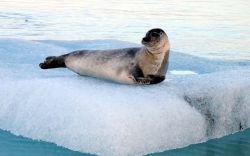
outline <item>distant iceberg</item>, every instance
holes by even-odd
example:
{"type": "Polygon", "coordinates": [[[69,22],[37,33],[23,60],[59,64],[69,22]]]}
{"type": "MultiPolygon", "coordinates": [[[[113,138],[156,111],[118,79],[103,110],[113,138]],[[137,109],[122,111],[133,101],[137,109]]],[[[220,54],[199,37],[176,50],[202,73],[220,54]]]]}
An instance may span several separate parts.
{"type": "Polygon", "coordinates": [[[157,85],[145,86],[139,86],[123,85],[88,77],[79,76],[65,69],[57,69],[45,71],[39,69],[38,65],[47,55],[58,55],[78,49],[104,49],[139,46],[135,44],[121,41],[111,40],[76,41],[31,41],[15,39],[0,39],[0,80],[1,84],[0,91],[0,128],[22,136],[55,143],[73,150],[101,155],[111,156],[142,155],[177,148],[204,141],[214,137],[220,137],[250,127],[250,61],[220,61],[207,59],[171,51],[169,72],[165,81],[157,85]]]}

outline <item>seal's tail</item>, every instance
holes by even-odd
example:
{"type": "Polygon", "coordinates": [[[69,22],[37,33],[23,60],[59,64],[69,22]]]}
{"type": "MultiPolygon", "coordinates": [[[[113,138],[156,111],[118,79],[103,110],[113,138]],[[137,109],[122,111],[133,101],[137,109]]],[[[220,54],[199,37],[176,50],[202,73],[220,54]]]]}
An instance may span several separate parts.
{"type": "Polygon", "coordinates": [[[62,67],[64,68],[66,67],[64,59],[64,56],[63,55],[61,56],[56,57],[58,56],[50,56],[46,58],[44,62],[39,64],[40,68],[43,69],[58,68],[62,67]]]}

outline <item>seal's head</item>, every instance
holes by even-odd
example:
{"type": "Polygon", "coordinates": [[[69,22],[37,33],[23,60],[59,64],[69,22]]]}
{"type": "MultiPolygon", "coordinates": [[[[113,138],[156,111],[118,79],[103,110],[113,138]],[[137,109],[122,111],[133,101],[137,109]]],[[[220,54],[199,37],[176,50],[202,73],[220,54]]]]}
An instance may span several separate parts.
{"type": "Polygon", "coordinates": [[[153,51],[151,52],[158,51],[160,49],[164,49],[169,48],[169,44],[167,35],[166,34],[162,29],[158,28],[156,28],[149,30],[146,34],[146,36],[142,39],[142,43],[148,50],[153,51]]]}

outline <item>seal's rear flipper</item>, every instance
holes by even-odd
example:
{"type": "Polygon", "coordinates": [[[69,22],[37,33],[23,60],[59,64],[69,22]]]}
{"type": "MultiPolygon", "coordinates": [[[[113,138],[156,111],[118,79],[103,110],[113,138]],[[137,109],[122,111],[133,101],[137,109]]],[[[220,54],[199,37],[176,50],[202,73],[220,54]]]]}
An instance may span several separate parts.
{"type": "Polygon", "coordinates": [[[64,60],[64,56],[57,56],[59,57],[54,56],[50,56],[46,58],[44,62],[39,64],[40,68],[43,69],[58,68],[62,67],[66,67],[64,60]]]}

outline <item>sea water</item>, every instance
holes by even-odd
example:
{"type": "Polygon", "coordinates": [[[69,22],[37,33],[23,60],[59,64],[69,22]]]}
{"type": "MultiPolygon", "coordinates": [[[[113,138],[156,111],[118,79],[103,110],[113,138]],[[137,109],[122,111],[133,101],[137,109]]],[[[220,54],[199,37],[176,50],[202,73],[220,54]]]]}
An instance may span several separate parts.
{"type": "Polygon", "coordinates": [[[130,1],[81,1],[77,0],[65,1],[46,1],[17,0],[13,1],[0,1],[0,85],[0,155],[89,155],[84,153],[90,153],[96,155],[146,155],[152,153],[156,155],[249,155],[250,102],[250,50],[248,45],[250,41],[249,1],[193,1],[189,0],[145,1],[136,0],[130,1]],[[104,49],[140,46],[140,41],[147,30],[154,27],[160,27],[167,31],[171,44],[170,65],[166,80],[160,84],[152,86],[128,86],[86,77],[81,77],[64,69],[45,71],[39,69],[38,65],[47,55],[57,55],[78,49],[104,49]]]}
{"type": "Polygon", "coordinates": [[[171,49],[186,53],[213,58],[230,59],[249,59],[250,27],[250,4],[249,0],[157,0],[108,0],[104,1],[100,0],[35,0],[0,0],[0,33],[1,37],[12,37],[33,40],[41,39],[58,40],[79,40],[102,39],[115,39],[139,43],[141,39],[149,29],[156,27],[163,28],[167,33],[170,39],[171,45],[171,49]]]}

